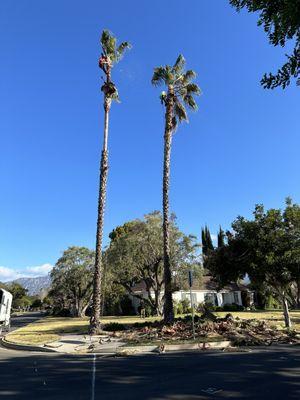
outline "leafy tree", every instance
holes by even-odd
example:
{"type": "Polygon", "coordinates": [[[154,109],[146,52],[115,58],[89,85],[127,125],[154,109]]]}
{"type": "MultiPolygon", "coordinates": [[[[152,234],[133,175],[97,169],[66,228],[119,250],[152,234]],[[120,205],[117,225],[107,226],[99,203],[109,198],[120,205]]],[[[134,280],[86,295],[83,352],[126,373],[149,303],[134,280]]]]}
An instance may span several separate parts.
{"type": "MultiPolygon", "coordinates": [[[[109,247],[105,253],[107,264],[107,270],[110,277],[110,281],[123,287],[127,292],[143,301],[150,306],[154,313],[160,315],[161,313],[161,295],[164,282],[163,267],[163,236],[161,228],[162,218],[160,212],[154,212],[145,216],[143,220],[138,219],[125,224],[121,227],[117,227],[113,232],[123,232],[112,240],[109,247]],[[144,283],[149,298],[144,299],[142,295],[134,291],[134,286],[139,283],[144,283]]],[[[187,270],[191,268],[198,272],[200,268],[198,262],[197,251],[198,247],[194,236],[187,236],[180,232],[175,222],[175,217],[171,215],[170,224],[170,255],[172,268],[172,272],[176,278],[176,284],[180,285],[187,280],[187,270]]],[[[173,285],[172,291],[177,288],[173,285]]]]}
{"type": "MultiPolygon", "coordinates": [[[[263,27],[268,37],[270,43],[275,46],[285,46],[288,40],[294,39],[294,47],[292,53],[287,56],[287,62],[274,74],[270,73],[263,76],[261,83],[264,88],[273,89],[280,86],[284,88],[290,84],[291,78],[297,78],[300,72],[300,0],[230,0],[230,4],[239,11],[245,7],[249,12],[259,12],[258,25],[263,27]]],[[[296,83],[300,85],[300,78],[298,78],[296,83]]]]}
{"type": "Polygon", "coordinates": [[[161,103],[165,108],[164,156],[163,171],[163,226],[164,248],[164,281],[165,289],[164,312],[164,319],[165,323],[173,322],[174,316],[172,294],[172,284],[170,246],[170,231],[169,208],[170,164],[172,138],[177,126],[180,122],[188,120],[187,113],[185,107],[186,106],[192,110],[196,110],[197,106],[193,95],[200,95],[200,90],[198,85],[192,82],[196,75],[193,70],[184,71],[185,65],[185,58],[180,54],[173,66],[166,65],[166,66],[155,67],[152,79],[152,84],[156,86],[161,85],[165,85],[167,90],[162,92],[160,96],[161,103]]]}
{"type": "Polygon", "coordinates": [[[54,302],[54,308],[59,310],[68,309],[73,317],[83,317],[87,308],[90,303],[92,294],[93,273],[94,261],[94,252],[84,247],[77,247],[73,246],[64,251],[51,272],[52,286],[51,290],[49,294],[54,302]]]}
{"type": "Polygon", "coordinates": [[[300,260],[300,207],[288,200],[284,212],[276,209],[265,210],[262,205],[256,205],[254,213],[254,220],[248,220],[239,216],[232,224],[233,232],[227,232],[227,244],[211,253],[207,261],[207,265],[221,286],[231,281],[235,281],[242,278],[247,274],[253,284],[261,288],[270,288],[275,296],[280,299],[283,307],[286,327],[291,327],[288,303],[300,278],[299,270],[300,260]]]}
{"type": "Polygon", "coordinates": [[[96,236],[96,251],[94,277],[93,296],[93,302],[92,313],[90,321],[90,333],[97,334],[100,328],[101,285],[102,261],[102,244],[103,236],[104,214],[106,198],[106,190],[108,171],[108,133],[109,115],[112,101],[118,101],[118,92],[116,87],[111,78],[111,74],[113,66],[120,61],[126,49],[130,48],[129,42],[123,42],[117,46],[117,40],[108,30],[103,30],[100,43],[101,41],[102,52],[99,61],[99,66],[105,75],[105,79],[101,89],[104,96],[104,128],[103,145],[101,157],[100,172],[100,182],[98,204],[97,233],[96,236]]]}
{"type": "Polygon", "coordinates": [[[206,226],[204,226],[206,227],[201,229],[202,247],[202,253],[206,256],[209,252],[210,251],[214,249],[214,248],[210,232],[208,227],[206,226]]]}
{"type": "Polygon", "coordinates": [[[37,297],[33,297],[32,300],[31,307],[34,308],[41,308],[43,305],[43,303],[41,299],[37,297]]]}
{"type": "Polygon", "coordinates": [[[219,248],[224,246],[225,244],[225,233],[222,229],[220,225],[219,231],[217,237],[217,245],[219,248]]]}
{"type": "Polygon", "coordinates": [[[30,306],[31,302],[28,296],[27,295],[27,290],[20,284],[16,282],[14,282],[1,286],[2,287],[10,292],[13,296],[12,305],[13,308],[24,308],[28,306],[30,306]]]}

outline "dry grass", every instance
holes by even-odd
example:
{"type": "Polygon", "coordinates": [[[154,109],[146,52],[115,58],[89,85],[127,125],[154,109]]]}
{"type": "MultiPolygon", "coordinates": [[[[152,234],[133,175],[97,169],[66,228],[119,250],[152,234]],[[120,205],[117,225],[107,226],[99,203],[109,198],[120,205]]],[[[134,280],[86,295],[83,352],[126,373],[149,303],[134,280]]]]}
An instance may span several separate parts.
{"type": "Polygon", "coordinates": [[[46,317],[10,333],[6,337],[7,340],[15,343],[28,344],[44,344],[49,342],[58,340],[61,334],[74,334],[87,333],[88,327],[88,318],[72,318],[50,317],[46,317]]]}
{"type": "MultiPolygon", "coordinates": [[[[10,333],[6,337],[9,341],[22,344],[44,344],[49,342],[58,340],[61,334],[88,334],[89,318],[74,318],[52,317],[46,317],[10,333]]],[[[256,311],[252,312],[230,312],[234,317],[238,317],[242,319],[264,319],[272,322],[279,327],[284,327],[282,311],[256,311]]],[[[144,319],[135,316],[117,317],[102,317],[102,323],[116,323],[128,325],[141,322],[148,322],[157,320],[157,317],[152,317],[144,319]]],[[[291,317],[294,324],[293,327],[300,331],[300,311],[291,311],[291,317]]],[[[225,316],[228,312],[216,312],[216,316],[225,316]]]]}

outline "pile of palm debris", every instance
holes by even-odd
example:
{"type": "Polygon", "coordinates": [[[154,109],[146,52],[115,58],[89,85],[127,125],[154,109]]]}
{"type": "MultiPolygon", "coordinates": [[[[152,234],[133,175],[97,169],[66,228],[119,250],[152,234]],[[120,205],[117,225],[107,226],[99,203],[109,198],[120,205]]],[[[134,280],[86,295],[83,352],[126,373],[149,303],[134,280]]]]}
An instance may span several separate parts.
{"type": "MultiPolygon", "coordinates": [[[[279,329],[265,320],[233,318],[232,314],[228,314],[223,318],[218,318],[211,314],[195,318],[195,338],[200,340],[213,338],[223,340],[230,340],[233,345],[243,346],[260,345],[270,345],[274,343],[294,343],[299,342],[299,334],[293,331],[279,329]]],[[[179,318],[172,325],[165,325],[160,322],[149,323],[145,326],[139,326],[137,323],[135,327],[127,327],[127,329],[121,332],[115,332],[114,336],[121,337],[123,341],[138,344],[162,341],[187,341],[193,339],[192,324],[191,318],[188,317],[183,319],[179,318]]]]}

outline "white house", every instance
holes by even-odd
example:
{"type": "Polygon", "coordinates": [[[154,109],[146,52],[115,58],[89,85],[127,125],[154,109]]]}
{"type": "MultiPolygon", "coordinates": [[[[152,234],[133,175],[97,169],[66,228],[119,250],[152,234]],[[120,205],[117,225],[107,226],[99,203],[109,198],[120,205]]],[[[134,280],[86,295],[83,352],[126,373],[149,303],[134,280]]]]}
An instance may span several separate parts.
{"type": "MultiPolygon", "coordinates": [[[[211,276],[203,276],[200,285],[198,282],[194,281],[192,289],[192,300],[195,307],[199,304],[204,303],[212,304],[215,306],[221,306],[234,304],[246,306],[253,304],[254,300],[254,292],[250,290],[247,286],[242,284],[232,283],[217,291],[217,284],[213,281],[211,276]]],[[[173,299],[177,302],[187,299],[190,302],[190,290],[181,289],[173,293],[173,299]]],[[[134,285],[133,292],[144,298],[148,297],[144,282],[134,285]]],[[[135,310],[137,313],[141,300],[134,296],[130,296],[135,310]]],[[[154,291],[151,293],[151,297],[154,298],[154,291]]],[[[163,291],[160,296],[163,297],[163,291]]]]}

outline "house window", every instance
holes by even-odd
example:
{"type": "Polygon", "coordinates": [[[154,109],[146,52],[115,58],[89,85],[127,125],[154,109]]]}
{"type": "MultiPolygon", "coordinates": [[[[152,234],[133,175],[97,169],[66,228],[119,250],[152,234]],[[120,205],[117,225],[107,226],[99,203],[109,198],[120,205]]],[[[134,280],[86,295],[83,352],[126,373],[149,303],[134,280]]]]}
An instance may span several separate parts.
{"type": "MultiPolygon", "coordinates": [[[[181,299],[184,300],[188,300],[190,304],[190,302],[191,298],[190,293],[182,293],[181,295],[181,299]]],[[[196,293],[192,293],[192,299],[193,305],[196,305],[197,303],[197,295],[196,293]]]]}
{"type": "Polygon", "coordinates": [[[194,306],[197,304],[197,297],[196,293],[192,293],[192,302],[194,306]]]}
{"type": "Polygon", "coordinates": [[[215,293],[205,293],[204,300],[205,304],[216,305],[217,303],[217,297],[215,293]]]}
{"type": "Polygon", "coordinates": [[[187,293],[182,293],[181,296],[181,300],[187,300],[188,298],[188,297],[187,293]]]}
{"type": "Polygon", "coordinates": [[[239,304],[239,299],[238,292],[234,292],[234,302],[235,304],[239,304]]]}

